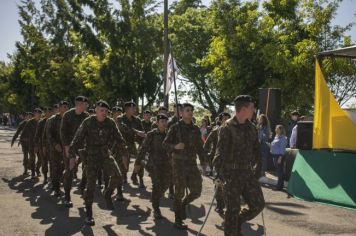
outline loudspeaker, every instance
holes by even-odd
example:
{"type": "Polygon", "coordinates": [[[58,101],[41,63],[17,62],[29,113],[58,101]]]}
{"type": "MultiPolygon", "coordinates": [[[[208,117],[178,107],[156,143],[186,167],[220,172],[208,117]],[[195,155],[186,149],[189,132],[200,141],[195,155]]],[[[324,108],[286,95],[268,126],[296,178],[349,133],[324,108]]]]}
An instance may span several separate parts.
{"type": "Polygon", "coordinates": [[[297,124],[297,140],[296,145],[297,149],[306,150],[310,150],[312,149],[313,131],[313,121],[299,121],[297,124]]]}
{"type": "Polygon", "coordinates": [[[273,131],[274,131],[276,125],[281,123],[281,90],[277,88],[260,88],[259,91],[259,105],[258,107],[260,111],[260,114],[266,114],[270,122],[272,132],[273,131]]]}

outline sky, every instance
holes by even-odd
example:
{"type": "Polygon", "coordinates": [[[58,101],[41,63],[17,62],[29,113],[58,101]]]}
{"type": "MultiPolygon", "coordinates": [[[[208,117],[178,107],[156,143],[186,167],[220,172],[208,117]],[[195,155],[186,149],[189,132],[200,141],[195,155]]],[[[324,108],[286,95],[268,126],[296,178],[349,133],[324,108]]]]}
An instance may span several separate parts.
{"type": "MultiPolygon", "coordinates": [[[[20,33],[20,27],[18,21],[19,19],[17,5],[15,5],[21,1],[19,0],[0,0],[0,60],[8,62],[9,60],[7,56],[8,53],[12,54],[15,49],[15,41],[21,41],[22,37],[20,33]]],[[[356,0],[344,0],[341,4],[336,17],[333,23],[339,25],[344,26],[348,23],[356,20],[355,13],[356,15],[356,0]]],[[[354,26],[352,30],[348,33],[352,38],[352,42],[356,43],[356,26],[354,26]]],[[[204,5],[209,5],[210,0],[202,0],[204,5]]],[[[173,2],[173,0],[169,0],[169,4],[173,2]]],[[[38,2],[40,0],[34,0],[38,2]]]]}

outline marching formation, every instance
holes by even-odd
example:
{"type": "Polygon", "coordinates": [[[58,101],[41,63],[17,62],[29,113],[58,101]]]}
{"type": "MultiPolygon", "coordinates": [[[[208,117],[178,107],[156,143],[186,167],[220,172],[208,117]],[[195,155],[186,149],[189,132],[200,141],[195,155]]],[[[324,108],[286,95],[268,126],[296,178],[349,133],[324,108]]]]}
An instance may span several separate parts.
{"type": "Polygon", "coordinates": [[[91,226],[95,225],[92,207],[97,183],[102,187],[107,209],[114,210],[113,195],[116,190],[116,201],[125,201],[123,194],[123,186],[127,183],[130,160],[135,159],[133,170],[130,180],[140,188],[146,188],[143,178],[145,169],[152,180],[152,189],[151,200],[154,218],[158,220],[164,218],[160,210],[160,200],[168,190],[169,197],[173,199],[173,208],[175,216],[174,227],[181,230],[188,228],[184,221],[187,217],[186,210],[187,206],[201,195],[203,175],[211,175],[215,180],[215,196],[217,201],[216,212],[224,216],[224,232],[226,236],[242,235],[241,225],[257,216],[264,208],[264,197],[258,180],[262,172],[258,132],[252,121],[255,110],[253,97],[246,95],[240,95],[235,98],[235,113],[232,117],[229,113],[223,112],[218,116],[217,123],[205,140],[199,127],[194,124],[194,107],[191,103],[176,104],[174,115],[169,118],[167,107],[159,107],[156,117],[152,117],[153,112],[147,110],[142,113],[142,121],[136,114],[136,104],[131,101],[125,103],[123,107],[115,106],[111,108],[106,101],[100,100],[96,103],[95,109],[88,109],[88,99],[83,96],[75,97],[75,107],[69,109],[69,101],[61,101],[50,108],[36,108],[31,112],[27,112],[25,118],[20,124],[12,140],[11,147],[18,137],[23,153],[24,176],[30,173],[32,179],[40,178],[42,170],[44,184],[50,184],[54,197],[62,198],[61,185],[64,191],[63,206],[72,208],[71,193],[73,179],[77,179],[78,167],[83,169],[79,188],[84,200],[86,214],[85,223],[91,226]],[[248,207],[241,210],[241,198],[248,207]]]}

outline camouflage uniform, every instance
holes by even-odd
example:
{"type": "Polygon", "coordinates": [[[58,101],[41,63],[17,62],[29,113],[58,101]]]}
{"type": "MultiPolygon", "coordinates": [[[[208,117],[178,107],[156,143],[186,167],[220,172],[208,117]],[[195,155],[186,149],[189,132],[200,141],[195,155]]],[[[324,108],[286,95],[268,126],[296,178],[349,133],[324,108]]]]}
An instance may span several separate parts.
{"type": "MultiPolygon", "coordinates": [[[[142,142],[142,138],[137,136],[134,130],[132,129],[135,129],[139,131],[143,131],[143,129],[141,121],[138,117],[134,116],[132,116],[130,120],[126,115],[126,114],[121,115],[123,116],[118,117],[117,121],[119,129],[123,136],[126,143],[129,154],[129,158],[136,158],[137,154],[137,149],[135,143],[136,142],[140,143],[142,142]]],[[[140,178],[141,184],[144,173],[143,168],[138,174],[140,178]]],[[[123,174],[125,180],[127,177],[127,171],[125,170],[123,174]]],[[[136,174],[133,173],[131,178],[136,178],[136,174]]]]}
{"type": "Polygon", "coordinates": [[[42,141],[42,139],[47,118],[42,118],[38,123],[38,124],[35,135],[35,141],[34,139],[35,145],[38,150],[38,155],[41,160],[42,169],[42,173],[44,174],[45,181],[47,180],[48,166],[48,157],[43,151],[44,144],[42,141]]]}
{"type": "Polygon", "coordinates": [[[20,123],[18,128],[17,128],[16,132],[13,137],[11,144],[11,146],[13,145],[19,135],[21,134],[20,138],[20,142],[22,149],[23,154],[24,156],[23,158],[24,174],[26,174],[29,166],[28,165],[28,158],[29,152],[28,139],[24,136],[22,134],[23,130],[25,126],[28,121],[26,120],[25,120],[20,123]]]}
{"type": "Polygon", "coordinates": [[[136,163],[140,165],[140,163],[144,160],[147,153],[149,158],[146,165],[146,169],[149,173],[152,180],[152,193],[151,197],[153,209],[156,211],[159,211],[159,201],[161,197],[163,197],[165,192],[168,188],[170,184],[171,180],[171,165],[169,157],[166,151],[163,147],[162,143],[166,136],[166,132],[161,133],[158,129],[154,129],[148,133],[141,147],[137,158],[136,163]]]}
{"type": "MultiPolygon", "coordinates": [[[[216,151],[216,148],[218,140],[218,133],[219,127],[215,127],[211,132],[207,138],[206,142],[204,144],[204,150],[208,153],[209,159],[209,163],[211,170],[213,169],[212,162],[213,159],[216,151]]],[[[223,196],[223,190],[222,186],[217,186],[216,193],[217,209],[221,211],[225,206],[223,196]]]]}
{"type": "Polygon", "coordinates": [[[51,148],[49,140],[47,134],[48,136],[48,130],[50,126],[51,118],[55,116],[56,115],[53,115],[47,119],[45,123],[43,132],[42,137],[42,144],[44,148],[43,152],[45,153],[43,154],[47,156],[47,160],[49,167],[49,175],[52,180],[52,169],[51,152],[51,148]]]}
{"type": "Polygon", "coordinates": [[[148,122],[144,120],[140,121],[142,122],[142,125],[143,129],[145,132],[146,133],[150,132],[152,129],[152,123],[153,122],[149,121],[148,122]]]}
{"type": "Polygon", "coordinates": [[[91,206],[93,202],[97,176],[98,171],[102,169],[109,177],[109,182],[106,191],[106,198],[111,196],[112,192],[117,186],[121,180],[121,177],[119,169],[113,157],[110,156],[110,147],[112,147],[115,141],[117,151],[121,154],[126,154],[125,142],[122,137],[115,123],[111,118],[107,118],[102,122],[97,121],[96,116],[90,116],[84,120],[77,131],[73,140],[70,146],[70,158],[74,158],[79,149],[85,144],[86,158],[86,174],[87,180],[85,196],[84,195],[85,204],[91,206]]]}
{"type": "Polygon", "coordinates": [[[35,171],[39,176],[39,170],[41,166],[40,156],[35,151],[35,135],[38,123],[38,122],[35,118],[31,118],[26,124],[22,132],[21,139],[26,140],[25,142],[27,143],[29,150],[29,165],[31,170],[31,174],[33,178],[35,175],[35,171]],[[37,164],[36,161],[36,154],[38,159],[37,160],[37,164]]]}
{"type": "Polygon", "coordinates": [[[48,119],[47,124],[46,130],[47,134],[46,133],[48,145],[50,147],[49,151],[50,155],[50,159],[52,171],[52,175],[51,179],[52,185],[53,190],[54,190],[58,193],[60,189],[60,180],[63,174],[64,167],[63,160],[63,154],[64,152],[62,143],[61,145],[60,131],[60,127],[62,119],[61,114],[57,114],[48,119]],[[58,143],[61,147],[63,151],[59,151],[55,149],[55,147],[58,143]]]}
{"type": "MultiPolygon", "coordinates": [[[[60,130],[60,134],[63,147],[68,146],[70,145],[74,137],[76,131],[83,121],[85,119],[90,115],[85,111],[80,114],[77,115],[75,112],[75,108],[72,108],[64,113],[61,123],[60,130]]],[[[70,196],[70,192],[72,185],[73,178],[76,171],[75,169],[70,171],[69,166],[69,156],[68,158],[64,152],[64,165],[65,169],[63,179],[63,184],[65,192],[65,199],[68,203],[69,202],[71,201],[70,196]]]]}
{"type": "Polygon", "coordinates": [[[202,178],[199,170],[197,166],[196,157],[197,153],[199,156],[200,162],[203,166],[205,163],[205,155],[202,141],[200,137],[200,128],[193,124],[185,124],[182,120],[175,124],[172,125],[163,143],[164,146],[168,152],[172,153],[173,181],[175,188],[173,207],[175,212],[176,222],[181,222],[185,217],[185,206],[196,199],[201,195],[202,185],[202,178]],[[184,143],[185,146],[183,150],[177,150],[174,148],[177,143],[184,143]],[[184,197],[184,192],[187,187],[189,190],[189,194],[184,197]]]}
{"type": "Polygon", "coordinates": [[[224,182],[224,193],[226,208],[224,230],[226,236],[241,235],[241,224],[252,219],[262,211],[265,203],[261,187],[258,181],[258,176],[260,172],[261,161],[260,157],[258,136],[256,127],[250,121],[246,121],[244,124],[240,124],[235,116],[227,121],[219,130],[219,134],[216,152],[213,162],[217,169],[218,173],[222,175],[224,182]],[[249,207],[241,211],[240,200],[241,194],[249,207]]]}

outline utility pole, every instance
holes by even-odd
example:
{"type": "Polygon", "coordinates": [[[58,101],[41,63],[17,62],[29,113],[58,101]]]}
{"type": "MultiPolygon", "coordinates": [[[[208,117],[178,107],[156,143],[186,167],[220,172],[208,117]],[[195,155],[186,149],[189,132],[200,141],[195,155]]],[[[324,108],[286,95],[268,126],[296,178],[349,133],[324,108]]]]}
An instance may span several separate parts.
{"type": "MultiPolygon", "coordinates": [[[[164,46],[164,71],[163,75],[164,83],[164,94],[166,94],[166,87],[167,69],[167,65],[169,53],[168,46],[168,0],[164,0],[164,46]]],[[[168,104],[169,106],[169,94],[168,94],[164,96],[164,106],[168,108],[169,109],[168,104]]]]}

